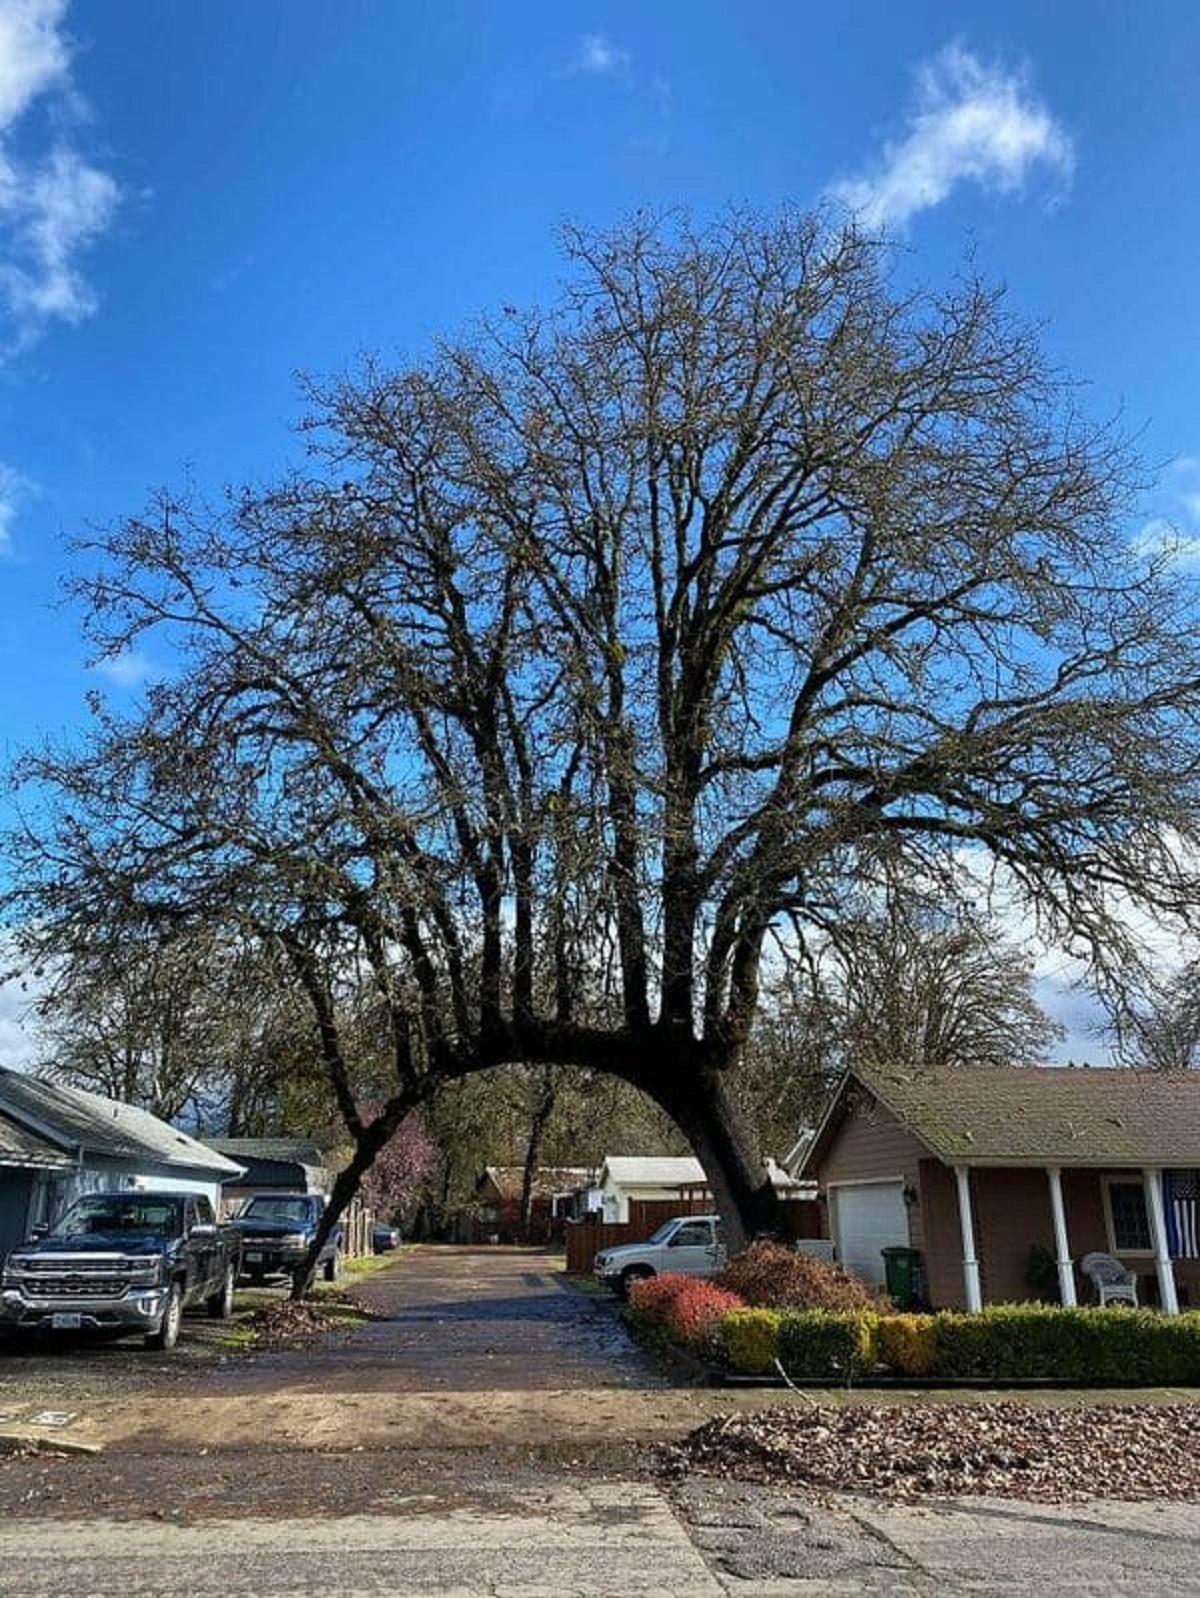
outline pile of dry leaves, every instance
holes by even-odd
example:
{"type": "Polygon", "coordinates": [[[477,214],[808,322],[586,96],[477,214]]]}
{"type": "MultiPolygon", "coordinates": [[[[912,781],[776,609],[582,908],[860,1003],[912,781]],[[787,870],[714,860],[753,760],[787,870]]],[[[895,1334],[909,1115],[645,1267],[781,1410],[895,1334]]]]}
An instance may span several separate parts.
{"type": "Polygon", "coordinates": [[[790,1482],[827,1490],[861,1491],[888,1497],[984,1495],[1062,1502],[1095,1498],[1200,1500],[1200,1405],[1073,1405],[1056,1408],[1002,1401],[994,1404],[905,1407],[858,1405],[841,1408],[772,1408],[752,1414],[719,1417],[698,1428],[663,1456],[670,1473],[699,1472],[775,1483],[790,1482]]]}
{"type": "Polygon", "coordinates": [[[347,1324],[347,1312],[366,1319],[375,1319],[374,1311],[346,1290],[324,1291],[319,1297],[295,1302],[286,1297],[256,1310],[245,1323],[254,1334],[255,1349],[270,1351],[294,1349],[306,1346],[322,1336],[347,1324]]]}

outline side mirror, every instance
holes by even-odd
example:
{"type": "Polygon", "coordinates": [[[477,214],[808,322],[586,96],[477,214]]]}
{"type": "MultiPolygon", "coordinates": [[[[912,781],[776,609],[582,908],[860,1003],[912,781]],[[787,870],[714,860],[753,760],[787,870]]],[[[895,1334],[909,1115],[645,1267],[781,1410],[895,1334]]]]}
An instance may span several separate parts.
{"type": "Polygon", "coordinates": [[[215,1224],[206,1222],[197,1222],[191,1226],[188,1235],[192,1238],[214,1238],[219,1230],[215,1224]]]}
{"type": "Polygon", "coordinates": [[[49,1224],[45,1222],[37,1222],[30,1228],[29,1235],[32,1240],[38,1240],[49,1234],[49,1224]]]}

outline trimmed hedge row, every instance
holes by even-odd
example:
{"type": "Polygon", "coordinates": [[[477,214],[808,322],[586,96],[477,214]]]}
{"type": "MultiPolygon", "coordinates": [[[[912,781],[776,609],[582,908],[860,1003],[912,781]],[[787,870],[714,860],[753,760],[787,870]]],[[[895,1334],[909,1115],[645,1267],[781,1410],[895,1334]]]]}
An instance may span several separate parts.
{"type": "Polygon", "coordinates": [[[1116,1385],[1200,1384],[1200,1310],[1170,1316],[1148,1310],[1119,1307],[1067,1309],[1031,1304],[989,1306],[979,1313],[893,1314],[743,1309],[724,1314],[717,1326],[719,1348],[728,1364],[743,1375],[775,1375],[777,1362],[789,1376],[847,1381],[874,1370],[899,1376],[998,1380],[1057,1379],[1116,1385]]]}

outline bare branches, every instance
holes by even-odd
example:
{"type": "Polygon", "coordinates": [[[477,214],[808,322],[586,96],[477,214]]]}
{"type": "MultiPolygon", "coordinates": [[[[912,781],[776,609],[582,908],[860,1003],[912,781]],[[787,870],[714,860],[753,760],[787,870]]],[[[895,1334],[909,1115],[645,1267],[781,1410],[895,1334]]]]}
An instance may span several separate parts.
{"type": "MultiPolygon", "coordinates": [[[[1140,563],[1121,523],[1137,478],[1120,440],[1080,423],[1065,387],[994,291],[968,280],[940,297],[893,290],[885,248],[817,218],[788,215],[769,221],[733,216],[702,235],[678,220],[638,219],[609,235],[567,234],[573,276],[556,308],[502,319],[405,373],[375,365],[312,395],[311,470],[210,511],[170,495],[102,542],[98,572],[80,583],[98,650],[120,649],[151,632],[179,670],[155,688],[141,720],[105,723],[78,758],[43,753],[24,768],[58,795],[57,816],[18,846],[30,872],[13,910],[78,916],[120,903],[152,921],[191,915],[269,930],[308,962],[362,960],[392,1020],[395,1073],[407,1093],[507,1059],[595,1065],[605,1056],[678,1114],[689,1086],[728,1114],[708,1075],[735,1062],[754,1026],[766,941],[782,925],[825,932],[840,903],[905,863],[949,892],[977,856],[995,857],[1048,918],[1102,949],[1122,947],[1112,896],[1186,917],[1196,902],[1200,659],[1195,593],[1181,573],[1140,563]]],[[[730,1158],[729,1135],[695,1133],[730,1158]]]]}

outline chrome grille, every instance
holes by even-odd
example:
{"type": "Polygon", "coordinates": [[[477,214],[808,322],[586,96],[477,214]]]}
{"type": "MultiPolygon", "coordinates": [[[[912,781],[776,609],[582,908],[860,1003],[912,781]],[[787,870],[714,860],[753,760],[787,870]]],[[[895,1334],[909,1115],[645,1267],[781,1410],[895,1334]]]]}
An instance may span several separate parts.
{"type": "Polygon", "coordinates": [[[29,1288],[39,1297],[56,1298],[112,1298],[121,1296],[129,1284],[123,1277],[72,1274],[68,1275],[40,1277],[28,1283],[29,1288]]]}
{"type": "Polygon", "coordinates": [[[89,1259],[62,1254],[26,1257],[14,1262],[24,1274],[32,1275],[111,1276],[115,1271],[135,1270],[152,1261],[110,1254],[106,1256],[89,1259]]]}

